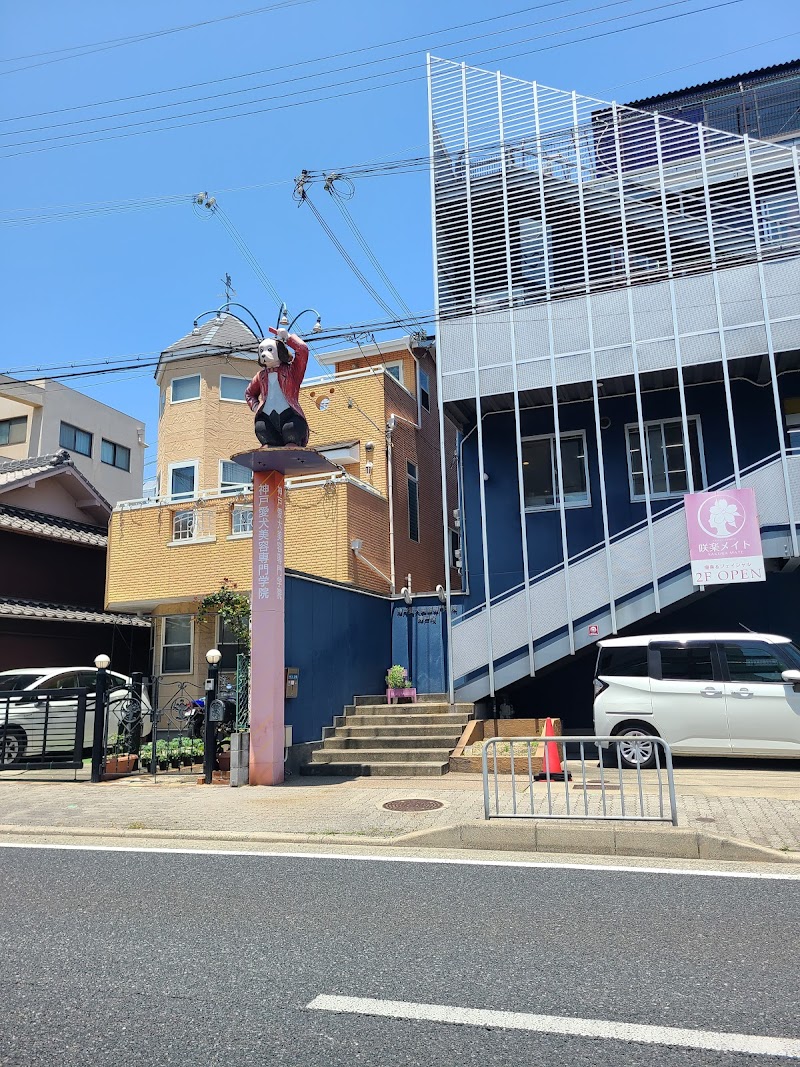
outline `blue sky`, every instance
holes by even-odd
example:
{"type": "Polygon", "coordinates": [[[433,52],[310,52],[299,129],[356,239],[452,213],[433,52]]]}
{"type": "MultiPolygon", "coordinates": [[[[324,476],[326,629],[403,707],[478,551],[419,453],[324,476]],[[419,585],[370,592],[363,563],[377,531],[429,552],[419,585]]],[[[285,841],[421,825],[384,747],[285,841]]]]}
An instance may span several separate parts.
{"type": "MultiPolygon", "coordinates": [[[[329,326],[387,317],[337,254],[309,209],[292,201],[293,177],[303,168],[318,170],[422,155],[428,150],[424,53],[432,53],[588,95],[625,101],[795,58],[800,52],[797,0],[750,0],[606,37],[596,33],[705,7],[722,0],[625,0],[567,0],[531,5],[522,0],[502,0],[495,8],[472,0],[378,4],[371,0],[284,0],[281,7],[118,46],[89,49],[75,59],[55,50],[165,30],[267,6],[257,0],[142,0],[137,5],[33,0],[3,7],[0,40],[0,119],[0,172],[3,289],[7,304],[0,372],[159,351],[190,329],[194,315],[222,301],[224,272],[231,272],[238,298],[264,321],[275,320],[276,305],[218,218],[198,217],[189,195],[204,189],[215,195],[290,309],[317,307],[329,326]],[[101,212],[98,203],[182,196],[162,207],[101,212]],[[61,206],[93,205],[81,218],[53,219],[61,206]],[[154,116],[177,128],[140,135],[154,116]],[[251,115],[209,122],[232,111],[211,111],[232,104],[251,115]],[[62,147],[64,134],[85,142],[100,128],[104,139],[62,147]],[[40,224],[9,222],[43,214],[52,216],[40,224]],[[123,97],[136,98],[92,109],[82,106],[123,97]],[[167,93],[173,87],[214,81],[211,85],[167,93]],[[92,116],[93,122],[56,126],[92,116]],[[256,70],[257,76],[221,81],[256,70]]],[[[416,311],[433,307],[428,179],[424,172],[358,179],[349,210],[407,304],[416,311]]],[[[158,397],[150,369],[70,381],[74,386],[147,422],[149,443],[155,445],[158,397]]],[[[386,293],[325,193],[317,187],[314,201],[374,283],[386,293]]]]}

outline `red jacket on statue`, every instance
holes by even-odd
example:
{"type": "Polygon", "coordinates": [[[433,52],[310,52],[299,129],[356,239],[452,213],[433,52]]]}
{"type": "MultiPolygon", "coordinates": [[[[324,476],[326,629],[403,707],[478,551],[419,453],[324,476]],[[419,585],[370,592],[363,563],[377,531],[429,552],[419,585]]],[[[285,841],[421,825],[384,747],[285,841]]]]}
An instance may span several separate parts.
{"type": "Polygon", "coordinates": [[[276,336],[266,338],[260,343],[258,361],[262,365],[245,390],[245,399],[255,416],[255,432],[261,444],[274,446],[289,445],[305,446],[308,442],[309,429],[299,402],[299,389],[306,371],[309,353],[308,346],[296,335],[270,330],[276,336]],[[286,345],[294,351],[294,358],[290,360],[286,345]]]}

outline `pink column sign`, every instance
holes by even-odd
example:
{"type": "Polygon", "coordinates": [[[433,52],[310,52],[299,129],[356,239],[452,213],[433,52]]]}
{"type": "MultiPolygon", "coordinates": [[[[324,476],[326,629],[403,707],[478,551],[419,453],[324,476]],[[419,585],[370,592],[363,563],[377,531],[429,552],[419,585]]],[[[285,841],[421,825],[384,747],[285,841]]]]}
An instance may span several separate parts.
{"type": "Polygon", "coordinates": [[[253,584],[251,604],[251,668],[249,780],[251,785],[276,785],[284,781],[284,514],[285,498],[284,475],[278,471],[255,471],[253,491],[254,508],[253,525],[253,584]]]}
{"type": "Polygon", "coordinates": [[[684,497],[693,583],[700,586],[766,581],[755,492],[752,488],[731,489],[689,494],[684,497]]]}

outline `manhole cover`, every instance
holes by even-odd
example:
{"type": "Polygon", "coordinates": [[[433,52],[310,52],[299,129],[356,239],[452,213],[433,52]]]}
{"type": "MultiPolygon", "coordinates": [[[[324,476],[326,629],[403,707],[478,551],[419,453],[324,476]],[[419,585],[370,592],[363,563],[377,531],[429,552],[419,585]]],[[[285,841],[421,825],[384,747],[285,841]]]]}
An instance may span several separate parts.
{"type": "Polygon", "coordinates": [[[442,802],[428,799],[403,799],[386,802],[382,806],[383,808],[394,811],[411,812],[419,812],[439,809],[444,806],[442,802]]]}

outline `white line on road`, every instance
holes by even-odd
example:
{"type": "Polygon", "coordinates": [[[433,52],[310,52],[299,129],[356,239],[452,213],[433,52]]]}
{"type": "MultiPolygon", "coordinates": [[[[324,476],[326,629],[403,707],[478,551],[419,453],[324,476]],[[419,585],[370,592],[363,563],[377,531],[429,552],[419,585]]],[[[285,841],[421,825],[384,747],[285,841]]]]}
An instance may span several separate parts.
{"type": "Polygon", "coordinates": [[[355,997],[320,995],[307,1005],[308,1009],[338,1013],[351,1013],[389,1018],[434,1022],[604,1039],[665,1046],[800,1059],[800,1040],[779,1037],[645,1025],[602,1020],[501,1011],[355,997]]]}
{"type": "Polygon", "coordinates": [[[602,864],[464,858],[460,857],[358,854],[288,851],[270,851],[235,849],[208,849],[181,847],[129,846],[0,841],[0,848],[114,852],[125,853],[158,853],[178,855],[297,859],[314,859],[348,861],[503,867],[547,870],[551,869],[687,876],[772,880],[800,881],[800,873],[783,871],[750,871],[602,864]]]}

